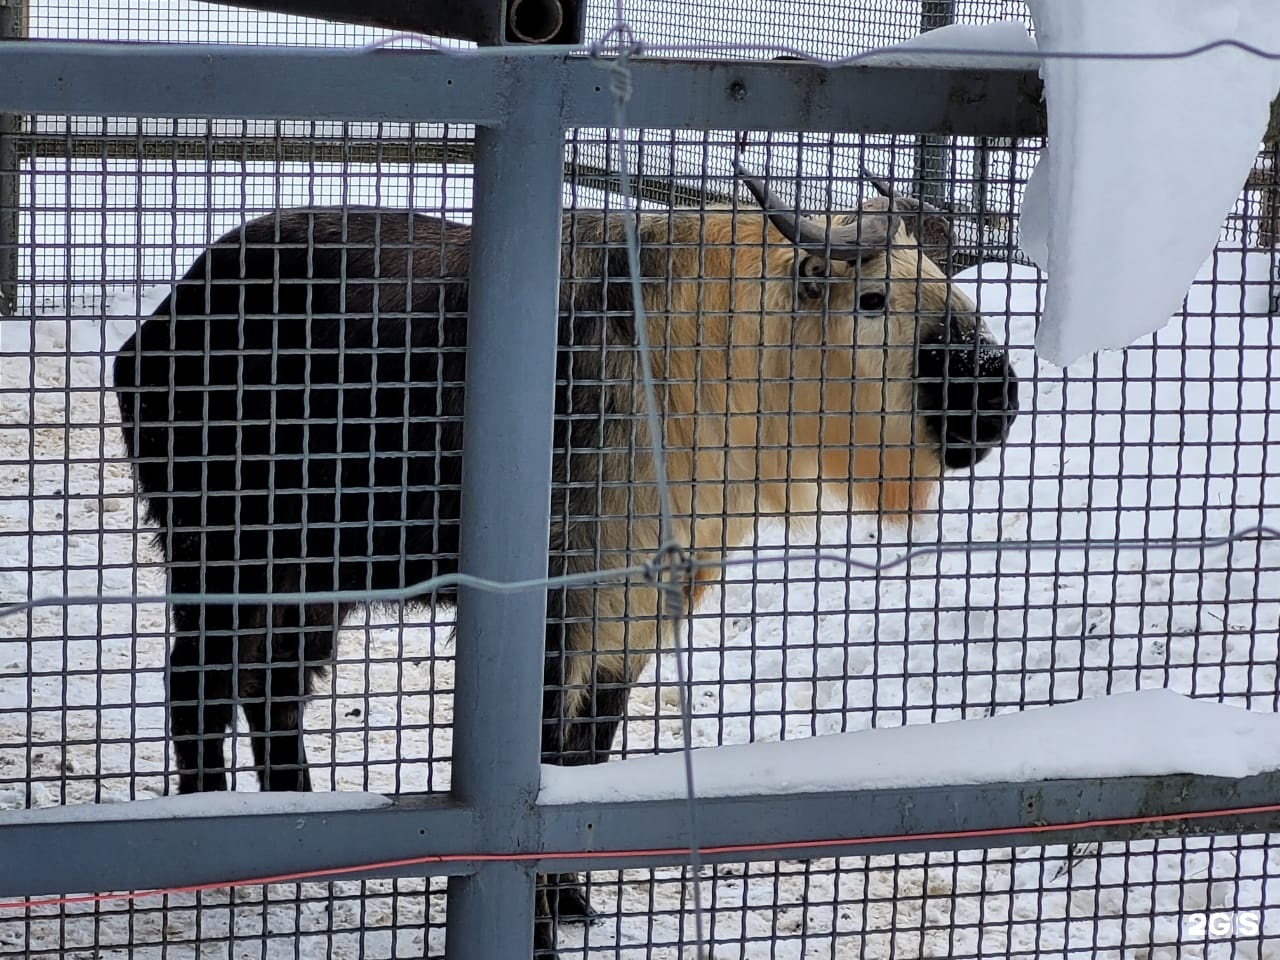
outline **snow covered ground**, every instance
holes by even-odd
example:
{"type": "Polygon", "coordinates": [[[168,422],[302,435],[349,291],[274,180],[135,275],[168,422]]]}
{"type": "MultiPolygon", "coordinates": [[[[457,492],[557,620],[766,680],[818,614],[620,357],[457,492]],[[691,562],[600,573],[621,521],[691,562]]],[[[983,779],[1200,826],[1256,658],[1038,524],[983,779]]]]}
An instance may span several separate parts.
{"type": "MultiPolygon", "coordinates": [[[[811,531],[762,530],[760,548],[815,545],[858,562],[887,564],[919,544],[973,544],[974,550],[931,554],[874,572],[842,563],[768,560],[732,569],[690,624],[694,745],[742,743],[993,715],[1113,693],[1164,688],[1271,714],[1280,710],[1280,543],[1255,540],[1209,549],[1160,545],[1167,537],[1217,537],[1261,523],[1280,527],[1277,321],[1266,315],[1273,257],[1223,246],[1203,272],[1183,314],[1133,348],[1061,369],[1037,362],[1031,350],[1045,287],[1033,269],[986,264],[961,276],[998,336],[1015,348],[1024,411],[1005,450],[943,486],[937,513],[906,530],[878,529],[871,517],[829,517],[811,531]],[[1091,548],[1054,548],[1058,540],[1091,541],[1091,548]],[[1114,539],[1157,542],[1117,550],[1114,539]]],[[[0,600],[106,594],[109,601],[42,608],[0,621],[0,809],[152,797],[163,793],[166,763],[163,709],[164,608],[123,598],[162,591],[155,553],[140,536],[104,361],[204,243],[246,215],[298,201],[408,203],[466,218],[466,182],[441,190],[437,168],[343,180],[339,167],[278,168],[89,160],[44,165],[27,181],[24,266],[34,277],[35,320],[0,321],[0,600]]],[[[692,883],[700,883],[716,958],[901,960],[925,958],[1280,959],[1280,845],[1271,837],[1227,838],[719,866],[694,879],[680,868],[592,874],[597,925],[562,930],[566,957],[693,958],[692,883]],[[1214,937],[1192,917],[1216,911],[1257,912],[1260,937],[1214,937]]],[[[0,914],[0,957],[155,958],[414,957],[443,947],[443,884],[373,881],[276,886],[0,914]]],[[[308,712],[309,750],[321,788],[385,792],[447,788],[453,655],[447,622],[380,611],[343,632],[334,677],[308,712]]],[[[272,42],[283,28],[274,20],[231,8],[120,0],[112,36],[272,42]]],[[[803,23],[778,5],[758,5],[728,40],[777,39],[826,56],[850,52],[829,36],[872,32],[850,5],[806,4],[803,23]]],[[[635,755],[681,746],[673,660],[662,659],[638,688],[618,746],[635,755]]],[[[101,37],[107,28],[54,1],[36,7],[36,34],[101,37]]],[[[634,19],[685,36],[706,28],[691,6],[628,4],[634,19]]],[[[898,3],[874,31],[879,42],[916,33],[919,3],[898,3]]],[[[295,42],[363,43],[376,32],[345,31],[290,35],[295,42]]],[[[670,163],[703,165],[697,142],[670,163]]],[[[794,162],[785,147],[774,155],[784,171],[794,162]]]]}

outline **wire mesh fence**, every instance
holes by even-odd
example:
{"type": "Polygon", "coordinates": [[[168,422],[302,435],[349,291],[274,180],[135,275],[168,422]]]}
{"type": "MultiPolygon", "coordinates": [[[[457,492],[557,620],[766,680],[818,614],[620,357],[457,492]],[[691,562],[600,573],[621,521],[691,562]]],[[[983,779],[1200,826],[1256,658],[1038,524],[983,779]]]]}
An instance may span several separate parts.
{"type": "MultiPolygon", "coordinates": [[[[1004,443],[973,468],[949,477],[907,523],[881,498],[788,503],[791,525],[743,512],[752,548],[705,584],[682,626],[692,745],[709,746],[979,717],[1159,686],[1260,711],[1280,711],[1280,546],[1261,538],[1214,550],[1167,547],[1170,537],[1217,537],[1277,520],[1274,410],[1274,156],[1264,153],[1214,256],[1172,324],[1137,346],[1061,369],[1037,362],[1032,347],[1044,279],[1016,256],[1017,208],[1038,144],[959,140],[944,147],[947,215],[936,261],[975,305],[1018,373],[1021,412],[1004,443]],[[974,547],[885,566],[914,547],[945,541],[974,547]],[[1072,541],[1089,549],[992,551],[991,544],[1072,541]],[[814,559],[816,549],[872,568],[814,559]],[[1147,542],[1145,550],[1117,550],[1116,540],[1147,542]]],[[[141,515],[112,394],[111,360],[209,243],[245,222],[294,206],[405,208],[465,225],[473,212],[471,127],[98,119],[26,116],[18,134],[19,313],[0,322],[0,459],[8,473],[0,497],[0,579],[6,599],[103,594],[100,605],[42,607],[0,620],[0,806],[11,809],[156,797],[177,781],[165,714],[166,658],[174,627],[163,604],[129,601],[167,588],[152,525],[141,515]]],[[[1271,835],[826,859],[591,872],[584,880],[597,920],[561,926],[562,955],[679,957],[693,944],[696,888],[712,954],[769,957],[1270,956],[1280,931],[1280,849],[1271,835]]],[[[443,881],[363,880],[269,885],[0,913],[0,956],[397,957],[443,950],[443,881]]],[[[311,780],[318,789],[398,793],[449,789],[453,698],[453,612],[375,607],[348,618],[304,719],[311,780]]],[[[670,225],[680,212],[706,223],[713,203],[750,204],[729,173],[735,134],[631,130],[624,155],[611,131],[580,129],[566,141],[564,200],[570,215],[623,209],[619,165],[636,173],[638,205],[670,225]]],[[[757,134],[745,154],[778,192],[806,209],[851,211],[875,196],[859,169],[914,189],[919,138],[757,134]]],[[[173,10],[31,6],[31,35],[332,44],[368,42],[377,32],[316,25],[192,3],[173,10]]],[[[619,757],[677,750],[688,743],[673,653],[645,658],[644,610],[596,607],[581,616],[597,635],[621,626],[624,649],[649,662],[634,681],[623,725],[598,754],[619,757]]],[[[829,6],[765,4],[755,15],[804,24],[803,49],[823,56],[911,36],[923,26],[919,4],[887,5],[838,20],[829,6]]],[[[596,516],[634,517],[635,505],[609,506],[637,486],[590,465],[557,478],[565,511],[574,487],[594,499],[596,516]]],[[[227,748],[231,787],[254,791],[261,765],[243,731],[227,748]]],[[[631,20],[668,38],[698,12],[684,4],[649,4],[631,20]]],[[[383,344],[367,384],[404,382],[404,343],[383,344]]],[[[693,351],[692,389],[724,386],[723,359],[711,348],[693,351]]],[[[760,40],[760,24],[741,12],[715,27],[728,39],[760,40]]],[[[960,19],[1023,16],[1021,4],[960,4],[960,19]]],[[[599,402],[570,414],[588,435],[606,419],[599,402]]],[[[342,236],[327,243],[346,262],[370,247],[342,236]]],[[[208,424],[254,423],[254,408],[207,417],[208,424]]],[[[669,225],[665,258],[688,247],[669,225]]],[[[300,246],[309,259],[327,249],[313,234],[300,246]]],[[[430,322],[444,325],[458,311],[436,305],[430,322]]],[[[881,433],[869,444],[880,458],[891,453],[881,433]]],[[[697,449],[714,456],[717,438],[701,437],[697,449]]],[[[787,369],[793,397],[807,381],[787,369]]],[[[278,264],[266,285],[282,296],[278,264]]],[[[280,364],[279,343],[259,350],[280,364]]],[[[634,552],[630,526],[618,552],[634,552]]],[[[427,252],[447,260],[449,241],[427,252]]]]}

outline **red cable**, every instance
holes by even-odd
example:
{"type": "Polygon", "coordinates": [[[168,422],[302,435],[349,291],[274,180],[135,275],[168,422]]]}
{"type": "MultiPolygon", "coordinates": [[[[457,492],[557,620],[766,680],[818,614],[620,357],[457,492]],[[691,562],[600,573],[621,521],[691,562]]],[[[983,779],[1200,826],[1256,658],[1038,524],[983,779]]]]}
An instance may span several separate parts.
{"type": "MultiPolygon", "coordinates": [[[[690,853],[690,848],[664,848],[646,850],[578,851],[572,852],[432,855],[279,875],[140,891],[0,902],[0,911],[118,901],[125,902],[150,897],[204,892],[209,890],[338,878],[344,875],[436,863],[471,862],[523,862],[539,860],[579,860],[609,856],[621,858],[680,857],[690,853]]],[[[888,836],[731,845],[697,848],[703,854],[723,854],[785,851],[818,847],[852,847],[891,842],[972,838],[1026,834],[1245,815],[1280,813],[1280,803],[1268,805],[1184,813],[1027,826],[1007,827],[888,836]]]]}

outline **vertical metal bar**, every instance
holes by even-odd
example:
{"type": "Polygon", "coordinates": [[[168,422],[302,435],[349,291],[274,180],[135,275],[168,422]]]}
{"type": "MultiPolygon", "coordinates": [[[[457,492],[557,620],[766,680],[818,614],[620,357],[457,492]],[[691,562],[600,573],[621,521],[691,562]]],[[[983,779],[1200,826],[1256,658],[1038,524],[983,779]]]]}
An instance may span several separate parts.
{"type": "Polygon", "coordinates": [[[973,195],[973,204],[980,225],[985,222],[983,218],[987,215],[989,206],[989,193],[991,173],[991,160],[992,150],[995,142],[993,138],[982,137],[977,139],[974,163],[974,170],[972,191],[973,195]]]}
{"type": "Polygon", "coordinates": [[[1271,274],[1271,294],[1269,308],[1271,316],[1280,316],[1280,261],[1274,261],[1272,265],[1271,274]]]}
{"type": "MultiPolygon", "coordinates": [[[[922,135],[917,140],[915,174],[916,185],[915,192],[918,197],[937,206],[946,206],[951,202],[948,163],[950,140],[946,136],[922,135]]],[[[921,11],[921,33],[927,32],[955,22],[955,0],[923,0],[921,11]]]]}
{"type": "MultiPolygon", "coordinates": [[[[21,118],[13,114],[0,114],[0,315],[12,315],[17,311],[18,256],[18,207],[20,188],[20,175],[17,144],[17,137],[21,130],[21,118]]],[[[24,0],[0,0],[0,41],[23,39],[26,35],[24,11],[24,0]]]]}
{"type": "MultiPolygon", "coordinates": [[[[476,131],[471,284],[467,349],[460,569],[467,574],[505,581],[544,578],[547,568],[559,276],[563,134],[555,88],[528,76],[538,65],[523,64],[510,70],[507,92],[510,116],[503,126],[476,131]]],[[[452,782],[454,796],[477,810],[478,840],[486,851],[527,850],[533,838],[539,772],[546,589],[534,588],[517,594],[459,590],[452,782]]],[[[492,863],[448,883],[447,954],[457,960],[509,960],[532,956],[534,873],[524,864],[492,863]]]]}
{"type": "Polygon", "coordinates": [[[17,297],[19,257],[18,243],[19,225],[18,207],[20,190],[20,175],[17,144],[17,136],[20,132],[21,118],[12,114],[0,114],[0,315],[14,315],[17,310],[17,297]]]}

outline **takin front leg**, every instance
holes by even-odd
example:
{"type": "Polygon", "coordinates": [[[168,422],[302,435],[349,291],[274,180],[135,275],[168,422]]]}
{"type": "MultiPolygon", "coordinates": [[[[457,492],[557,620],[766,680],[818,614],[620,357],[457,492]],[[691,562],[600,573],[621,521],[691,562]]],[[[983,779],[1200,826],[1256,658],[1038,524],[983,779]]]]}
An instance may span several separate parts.
{"type": "MultiPolygon", "coordinates": [[[[590,650],[574,651],[565,638],[571,627],[555,622],[548,624],[544,680],[542,760],[545,764],[578,765],[606,762],[618,728],[624,718],[630,687],[627,681],[608,682],[596,662],[598,654],[590,650]]],[[[536,909],[535,956],[555,956],[556,924],[561,920],[588,921],[595,915],[579,875],[573,873],[540,876],[536,909]]],[[[580,629],[586,625],[574,624],[580,629]]]]}
{"type": "Polygon", "coordinates": [[[332,654],[336,629],[333,608],[323,605],[280,604],[273,608],[271,625],[264,633],[256,663],[241,665],[241,684],[242,704],[250,729],[250,738],[261,789],[265,791],[310,791],[312,787],[305,752],[302,716],[314,675],[332,654]]]}

